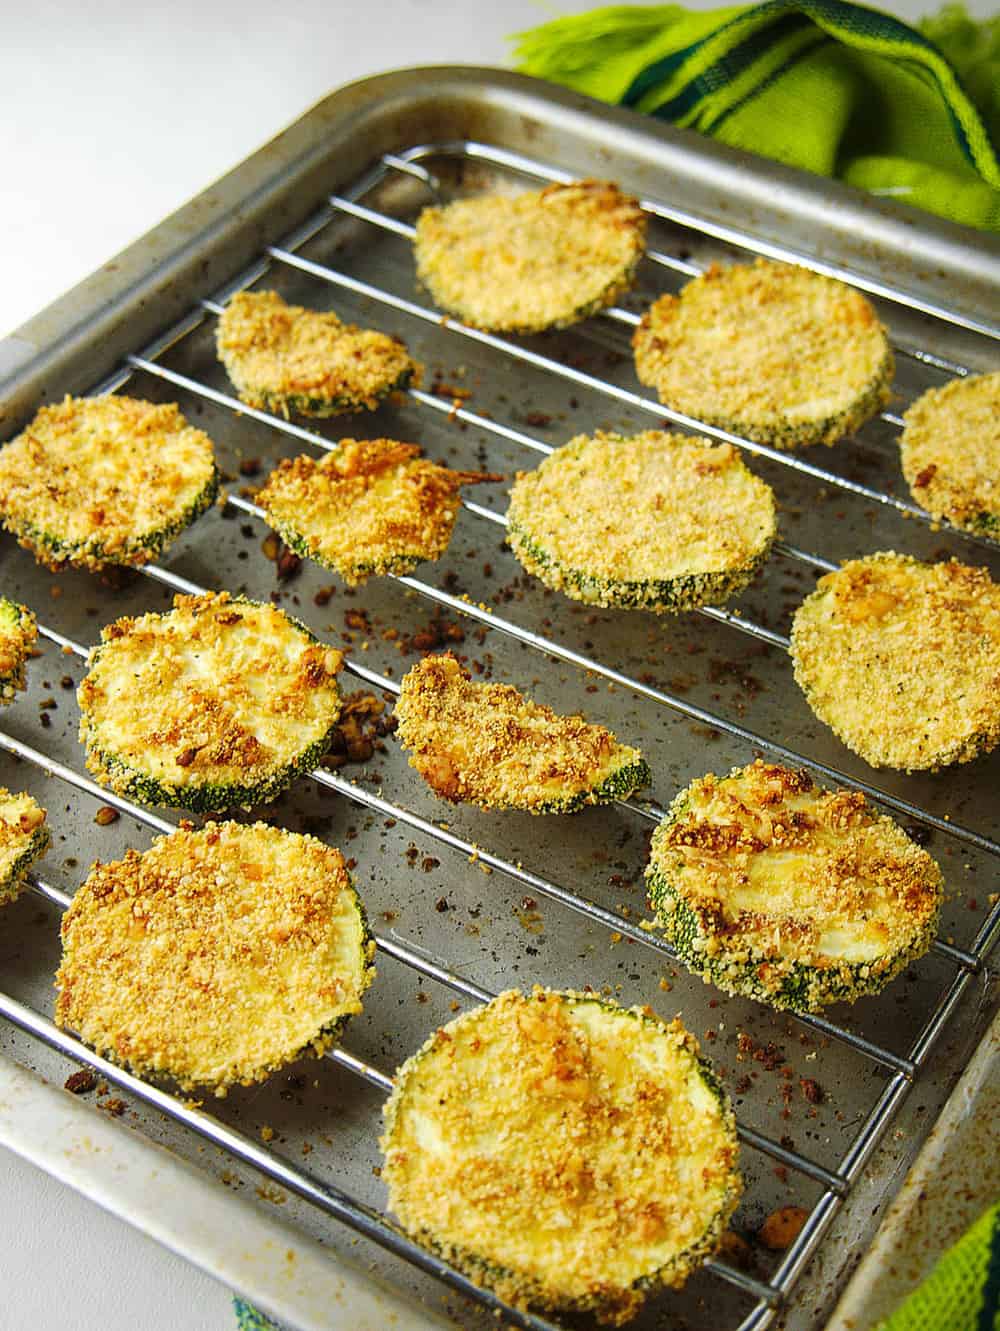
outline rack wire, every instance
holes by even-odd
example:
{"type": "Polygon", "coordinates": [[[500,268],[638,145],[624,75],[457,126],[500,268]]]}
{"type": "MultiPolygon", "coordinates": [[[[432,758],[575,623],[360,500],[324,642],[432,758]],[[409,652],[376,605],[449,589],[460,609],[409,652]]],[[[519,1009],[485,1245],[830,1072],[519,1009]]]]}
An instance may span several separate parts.
{"type": "MultiPolygon", "coordinates": [[[[414,228],[405,221],[361,202],[395,173],[416,178],[434,195],[441,187],[423,163],[441,156],[477,162],[539,180],[570,179],[560,168],[490,145],[466,142],[421,145],[384,157],[343,193],[331,196],[311,218],[220,290],[202,298],[192,310],[93,389],[94,394],[118,390],[140,372],[314,448],[331,449],[337,445],[315,431],[245,405],[233,396],[165,365],[161,358],[223,310],[227,300],[277,267],[287,269],[442,329],[442,336],[473,340],[496,353],[632,408],[726,442],[808,478],[931,525],[933,518],[913,504],[788,454],[667,410],[661,404],[525,346],[442,318],[438,312],[298,252],[344,215],[409,240],[414,228]]],[[[834,1170],[740,1121],[743,1144],[812,1181],[821,1190],[800,1233],[766,1281],[719,1259],[706,1269],[754,1301],[739,1331],[763,1331],[783,1305],[935,1048],[952,1015],[982,970],[1000,932],[1000,901],[989,910],[967,948],[939,937],[932,948],[950,970],[937,999],[904,1056],[820,1015],[797,1014],[793,1021],[869,1060],[886,1074],[885,1084],[834,1170]]],[[[286,1161],[220,1121],[109,1063],[37,1012],[0,991],[0,1013],[14,1025],[69,1057],[96,1068],[105,1078],[308,1202],[519,1327],[555,1331],[552,1321],[510,1307],[401,1233],[381,1212],[286,1161]]],[[[629,675],[511,620],[409,575],[395,578],[407,591],[540,653],[597,676],[695,722],[710,725],[750,748],[805,767],[987,856],[1000,856],[1000,844],[983,833],[806,755],[671,692],[629,675]]],[[[428,840],[478,862],[601,927],[674,961],[676,955],[662,937],[548,876],[478,845],[399,803],[319,766],[311,779],[360,806],[398,821],[428,840]]],[[[867,291],[987,336],[1000,336],[997,329],[776,245],[767,244],[736,228],[712,226],[678,209],[645,201],[651,214],[753,252],[795,262],[852,282],[867,291]]],[[[0,748],[158,833],[170,831],[176,824],[98,785],[81,772],[2,730],[0,748]]],[[[553,448],[520,428],[413,387],[407,393],[414,404],[536,453],[549,454],[553,448]]],[[[457,970],[440,964],[381,932],[375,938],[380,953],[443,985],[466,1001],[486,1002],[492,994],[457,970]]],[[[700,613],[771,648],[787,650],[787,637],[737,612],[706,608],[700,613]]],[[[393,1085],[389,1074],[340,1046],[326,1056],[383,1093],[393,1085]]],[[[385,696],[399,693],[396,682],[348,656],[345,670],[385,696]]],[[[837,567],[830,560],[782,541],[775,548],[780,557],[819,572],[837,567]]],[[[206,589],[168,569],[150,564],[142,573],[177,592],[197,595],[206,589]]],[[[900,353],[937,370],[963,375],[969,369],[934,353],[903,345],[900,353]]],[[[699,265],[658,250],[646,255],[656,265],[686,278],[702,271],[699,265]]],[[[88,648],[43,623],[40,634],[64,651],[86,660],[88,648]]],[[[652,801],[628,801],[620,808],[649,823],[659,822],[665,811],[652,801]]],[[[63,891],[34,874],[31,889],[61,910],[70,903],[63,891]]],[[[223,503],[257,522],[263,511],[247,497],[228,492],[223,503]]],[[[466,500],[464,509],[477,520],[503,528],[503,514],[466,500]]],[[[626,327],[638,321],[630,311],[613,308],[605,317],[626,327]]],[[[901,417],[884,412],[885,423],[898,427],[901,417]]],[[[976,541],[968,532],[951,531],[957,539],[976,541]]]]}

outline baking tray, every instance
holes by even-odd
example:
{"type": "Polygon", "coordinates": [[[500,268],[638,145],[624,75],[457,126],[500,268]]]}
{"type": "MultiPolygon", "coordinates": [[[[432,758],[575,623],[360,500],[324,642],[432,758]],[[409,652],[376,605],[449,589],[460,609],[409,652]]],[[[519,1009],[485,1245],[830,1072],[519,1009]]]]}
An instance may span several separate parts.
{"type": "Polygon", "coordinates": [[[909,501],[894,447],[900,409],[927,385],[997,364],[1000,245],[988,238],[521,77],[492,70],[437,68],[387,74],[343,89],[0,346],[0,437],[11,437],[43,400],[112,389],[178,403],[217,443],[231,498],[181,538],[158,568],[114,580],[45,572],[3,537],[3,590],[32,604],[49,634],[24,693],[0,721],[1,781],[33,792],[49,810],[55,841],[34,888],[4,914],[0,1003],[0,1138],[244,1291],[290,1325],[350,1327],[557,1323],[500,1307],[386,1225],[376,1142],[390,1072],[458,1007],[513,984],[586,985],[681,1016],[719,1069],[738,1107],[747,1191],[733,1226],[748,1242],[642,1312],[637,1328],[820,1326],[998,1005],[986,958],[1000,928],[995,892],[1000,755],[936,775],[873,773],[813,719],[793,682],[783,643],[791,612],[832,560],[892,547],[931,559],[950,554],[1000,570],[996,548],[930,523],[909,501]],[[556,820],[448,809],[433,800],[391,738],[364,764],[302,781],[267,813],[285,826],[318,832],[349,854],[382,945],[378,979],[336,1058],[307,1063],[198,1109],[100,1062],[49,1022],[59,911],[92,860],[147,845],[160,817],[86,786],[72,688],[84,671],[77,654],[112,617],[167,605],[173,591],[194,585],[272,595],[347,652],[359,686],[385,696],[431,640],[465,654],[482,676],[508,680],[563,711],[579,710],[644,746],[655,776],[650,802],[556,820]],[[578,431],[645,428],[670,416],[636,386],[627,346],[637,310],[714,259],[742,258],[766,253],[849,278],[873,296],[898,348],[898,402],[837,449],[782,456],[739,440],[780,501],[783,545],[736,607],[672,619],[591,610],[558,598],[523,574],[503,545],[504,486],[484,487],[461,513],[452,548],[441,563],[351,593],[308,564],[294,581],[277,583],[244,473],[352,434],[417,439],[435,459],[512,474],[578,431]],[[881,996],[804,1019],[724,996],[682,970],[643,921],[642,867],[656,812],[692,777],[745,762],[756,753],[793,754],[824,778],[874,791],[942,860],[949,892],[937,945],[881,996]],[[566,332],[507,342],[443,321],[414,284],[407,227],[432,197],[583,175],[610,176],[649,204],[651,253],[623,307],[566,332]],[[214,316],[232,291],[253,281],[402,336],[429,370],[424,388],[368,417],[290,425],[238,406],[213,353],[214,316]],[[97,1067],[126,1111],[114,1122],[33,1077],[59,1086],[76,1059],[97,1067]],[[753,1239],[765,1215],[787,1203],[805,1207],[809,1219],[790,1250],[771,1254],[753,1239]],[[94,824],[99,804],[121,808],[117,823],[94,824]]]}

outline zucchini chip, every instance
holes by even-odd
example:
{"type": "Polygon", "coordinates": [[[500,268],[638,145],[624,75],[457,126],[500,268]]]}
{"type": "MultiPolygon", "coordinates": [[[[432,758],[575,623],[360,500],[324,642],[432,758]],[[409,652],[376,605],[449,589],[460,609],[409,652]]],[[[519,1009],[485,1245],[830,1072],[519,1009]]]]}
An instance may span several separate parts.
{"type": "Polygon", "coordinates": [[[241,292],[232,297],[218,321],[217,353],[240,397],[248,405],[277,414],[324,417],[375,409],[391,394],[419,381],[420,369],[399,339],[380,332],[343,323],[336,314],[288,304],[275,291],[241,292]]]}
{"type": "Polygon", "coordinates": [[[421,458],[419,446],[385,439],[344,441],[320,461],[304,455],[278,464],[257,496],[270,524],[293,551],[337,572],[349,586],[361,585],[369,576],[408,573],[422,561],[439,559],[448,548],[458,511],[458,495],[461,485],[504,479],[494,474],[454,471],[421,458]]]}
{"type": "Polygon", "coordinates": [[[13,701],[17,691],[26,688],[25,664],[38,637],[37,621],[32,611],[26,607],[5,597],[0,596],[0,704],[7,704],[13,701]]]}
{"type": "Polygon", "coordinates": [[[693,437],[649,431],[630,437],[601,432],[592,437],[579,435],[530,472],[518,473],[508,508],[509,543],[523,566],[549,586],[587,604],[674,613],[721,603],[743,591],[767,556],[776,534],[775,500],[771,489],[745,467],[735,447],[693,437]]]}
{"type": "Polygon", "coordinates": [[[13,902],[24,888],[24,875],[35,861],[42,856],[50,844],[51,838],[46,822],[46,811],[27,793],[14,794],[0,786],[0,906],[13,902]]]}
{"type": "Polygon", "coordinates": [[[176,404],[159,404],[108,394],[98,398],[65,398],[61,403],[42,408],[23,433],[0,450],[0,516],[5,527],[46,567],[57,570],[67,565],[99,571],[108,565],[140,566],[158,557],[176,536],[195,521],[215,500],[219,484],[212,443],[204,432],[188,424],[176,404]]]}
{"type": "Polygon", "coordinates": [[[56,1022],[73,1029],[96,1050],[139,1074],[170,1077],[184,1089],[211,1086],[220,1097],[234,1084],[250,1085],[306,1053],[320,1055],[334,1043],[350,1016],[362,1010],[361,997],[374,976],[375,945],[341,852],[314,838],[265,825],[209,822],[199,831],[186,824],[140,854],[130,849],[121,861],[95,865],[74,899],[62,923],[63,957],[57,976],[56,1022]]]}
{"type": "Polygon", "coordinates": [[[936,518],[944,519],[961,528],[1000,540],[1000,371],[951,381],[943,387],[929,390],[904,413],[905,426],[900,441],[902,468],[914,499],[936,518]]]}
{"type": "Polygon", "coordinates": [[[951,561],[930,565],[891,551],[844,563],[840,569],[823,577],[796,613],[790,637],[795,677],[813,711],[847,746],[873,766],[915,771],[968,762],[995,747],[1000,739],[1000,591],[985,570],[951,561]]]}
{"type": "Polygon", "coordinates": [[[663,403],[674,410],[739,435],[783,449],[833,442],[858,427],[888,403],[895,364],[885,331],[869,301],[853,288],[804,269],[762,259],[724,269],[716,265],[684,286],[679,295],[662,295],[645,314],[634,335],[636,373],[642,383],[656,388],[663,403]]]}
{"type": "Polygon", "coordinates": [[[650,780],[649,769],[638,750],[618,743],[611,732],[578,716],[562,716],[524,697],[513,687],[495,682],[475,683],[451,655],[425,657],[405,675],[395,710],[400,743],[411,752],[410,763],[440,797],[454,803],[471,802],[486,810],[516,809],[536,814],[573,812],[587,805],[625,799],[650,780]]]}
{"type": "Polygon", "coordinates": [[[399,1069],[385,1112],[383,1180],[389,1188],[389,1205],[414,1237],[516,1306],[595,1311],[602,1321],[621,1325],[637,1312],[649,1291],[678,1286],[714,1252],[741,1194],[735,1121],[729,1099],[680,1021],[664,1022],[648,1008],[624,1009],[595,995],[535,989],[529,996],[512,990],[448,1023],[399,1069]]]}
{"type": "Polygon", "coordinates": [[[437,304],[473,327],[500,332],[528,334],[571,325],[614,303],[630,286],[645,244],[646,218],[637,201],[606,181],[585,180],[512,196],[489,194],[424,209],[417,222],[414,250],[418,276],[437,304]]]}
{"type": "Polygon", "coordinates": [[[646,880],[652,906],[681,959],[692,971],[730,993],[758,999],[774,1007],[813,1011],[835,1001],[850,1001],[878,991],[928,949],[937,928],[943,877],[937,863],[891,820],[870,808],[862,793],[819,789],[807,774],[759,760],[720,779],[711,774],[694,781],[675,800],[654,834],[646,880]]]}
{"type": "Polygon", "coordinates": [[[102,643],[91,652],[90,669],[77,691],[81,714],[80,739],[87,749],[87,766],[104,785],[143,802],[189,808],[200,812],[260,804],[272,800],[300,774],[311,770],[327,750],[341,710],[335,677],[342,664],[342,654],[318,641],[306,627],[273,605],[220,593],[176,597],[172,611],[120,619],[102,631],[102,643]]]}

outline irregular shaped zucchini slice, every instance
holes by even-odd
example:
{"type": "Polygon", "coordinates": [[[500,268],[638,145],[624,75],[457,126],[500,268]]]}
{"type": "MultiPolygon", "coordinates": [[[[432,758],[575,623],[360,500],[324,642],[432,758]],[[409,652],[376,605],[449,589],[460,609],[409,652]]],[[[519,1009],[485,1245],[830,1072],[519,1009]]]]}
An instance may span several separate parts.
{"type": "Polygon", "coordinates": [[[121,861],[95,864],[62,921],[63,957],[57,976],[56,1023],[75,1029],[90,1046],[141,1075],[169,1076],[183,1088],[212,1087],[221,1097],[232,1084],[249,1085],[304,1054],[320,1055],[333,1044],[349,1017],[362,1009],[361,997],[374,976],[374,942],[341,852],[315,839],[264,824],[208,823],[199,831],[188,826],[156,840],[144,854],[129,850],[121,861]]]}
{"type": "Polygon", "coordinates": [[[453,471],[422,458],[418,446],[385,439],[367,440],[344,439],[336,450],[317,460],[305,455],[280,462],[257,495],[257,502],[266,510],[268,521],[292,550],[338,572],[348,585],[359,585],[371,576],[408,573],[422,561],[440,559],[449,545],[459,507],[458,494],[462,485],[503,479],[495,474],[453,471]]]}
{"type": "Polygon", "coordinates": [[[276,291],[241,292],[232,297],[218,321],[217,353],[241,399],[250,406],[286,416],[293,413],[319,418],[375,408],[392,393],[419,381],[420,369],[399,339],[380,332],[343,323],[335,313],[287,304],[276,291]]]}
{"type": "Polygon", "coordinates": [[[656,388],[664,405],[707,423],[778,448],[790,449],[818,443],[832,444],[878,412],[889,399],[895,364],[885,331],[869,301],[855,289],[805,269],[761,259],[724,269],[715,265],[686,285],[678,296],[664,295],[645,314],[634,335],[635,365],[640,382],[656,388]]]}
{"type": "Polygon", "coordinates": [[[511,686],[494,682],[474,683],[451,655],[426,657],[405,675],[395,711],[400,742],[410,753],[410,763],[440,797],[455,803],[471,802],[484,809],[516,809],[536,814],[573,812],[587,805],[625,799],[650,780],[649,768],[637,749],[618,743],[611,732],[578,716],[562,716],[524,696],[511,686]]]}
{"type": "Polygon", "coordinates": [[[87,749],[87,765],[104,785],[140,801],[208,811],[271,801],[300,774],[309,771],[326,752],[340,712],[340,697],[335,678],[342,664],[342,654],[318,641],[306,627],[273,605],[220,593],[175,598],[173,611],[120,619],[102,631],[102,643],[91,652],[90,669],[77,691],[81,714],[80,739],[87,749]]]}
{"type": "Polygon", "coordinates": [[[688,968],[728,992],[761,1000],[777,1008],[814,1011],[830,1003],[877,992],[929,947],[936,929],[942,893],[942,875],[937,863],[891,820],[871,809],[860,792],[830,792],[817,787],[806,773],[759,760],[718,780],[712,773],[691,783],[674,801],[668,815],[654,833],[646,876],[650,899],[669,939],[688,968]]]}
{"type": "Polygon", "coordinates": [[[838,571],[824,576],[796,613],[790,635],[795,677],[812,709],[846,745],[873,766],[915,771],[968,762],[994,748],[1000,739],[1000,590],[985,569],[970,567],[953,560],[931,565],[890,551],[847,562],[838,571]]]}
{"type": "Polygon", "coordinates": [[[0,703],[7,704],[13,701],[17,691],[25,689],[25,664],[38,637],[37,622],[32,610],[5,597],[0,597],[0,703]]]}
{"type": "Polygon", "coordinates": [[[46,823],[47,814],[30,795],[23,793],[15,794],[0,786],[0,906],[10,903],[19,896],[24,887],[24,876],[33,863],[44,854],[52,838],[46,823]]]}
{"type": "Polygon", "coordinates": [[[928,390],[904,414],[905,427],[900,440],[902,468],[914,499],[936,518],[943,518],[961,528],[1000,540],[1000,371],[951,381],[942,387],[928,390]]]}
{"type": "Polygon", "coordinates": [[[674,613],[723,602],[743,591],[767,556],[776,534],[775,502],[771,489],[744,466],[735,447],[699,438],[649,431],[629,437],[603,432],[578,436],[544,460],[535,471],[518,473],[508,507],[509,543],[525,569],[573,599],[595,605],[674,613]]]}
{"type": "Polygon", "coordinates": [[[417,222],[414,250],[418,276],[437,304],[473,326],[492,331],[527,334],[574,324],[612,303],[629,288],[645,244],[646,219],[637,201],[606,181],[585,180],[515,195],[489,194],[424,209],[417,222]]]}
{"type": "Polygon", "coordinates": [[[0,450],[0,515],[6,528],[45,566],[56,570],[68,564],[97,571],[108,565],[140,566],[158,557],[170,542],[213,504],[219,487],[212,442],[205,433],[188,424],[176,404],[159,404],[113,395],[96,398],[66,398],[60,403],[42,408],[24,432],[0,450]]]}
{"type": "Polygon", "coordinates": [[[735,1124],[730,1101],[680,1021],[664,1022],[648,1008],[623,1009],[594,995],[536,989],[529,995],[511,990],[448,1023],[399,1069],[385,1112],[383,1180],[389,1188],[389,1205],[412,1236],[515,1305],[595,1311],[602,1320],[620,1325],[636,1313],[649,1291],[680,1284],[714,1252],[741,1193],[735,1124]]]}

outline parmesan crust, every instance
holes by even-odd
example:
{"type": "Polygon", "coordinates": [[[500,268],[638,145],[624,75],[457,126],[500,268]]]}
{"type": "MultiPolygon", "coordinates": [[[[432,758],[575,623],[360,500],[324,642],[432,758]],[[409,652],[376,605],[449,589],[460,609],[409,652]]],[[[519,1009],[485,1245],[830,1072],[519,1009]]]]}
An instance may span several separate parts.
{"type": "Polygon", "coordinates": [[[45,566],[57,570],[68,564],[97,571],[109,564],[139,566],[159,556],[167,545],[214,502],[219,484],[210,437],[188,424],[176,404],[156,404],[126,397],[109,395],[90,399],[65,398],[61,403],[42,408],[24,432],[0,450],[0,515],[6,528],[45,566]]]}
{"type": "Polygon", "coordinates": [[[686,285],[678,296],[664,295],[645,314],[634,335],[636,372],[641,382],[656,388],[664,405],[707,423],[781,449],[820,443],[832,444],[880,410],[889,399],[895,364],[886,333],[869,301],[857,291],[837,281],[799,268],[758,258],[752,265],[713,266],[686,285]]]}
{"type": "Polygon", "coordinates": [[[992,749],[1000,740],[1000,589],[983,570],[952,561],[930,565],[889,551],[845,563],[842,568],[823,577],[795,615],[790,639],[795,676],[815,714],[850,748],[873,766],[916,771],[967,762],[992,749]]]}
{"type": "Polygon", "coordinates": [[[46,822],[47,814],[30,795],[23,793],[15,794],[0,786],[0,907],[14,901],[25,887],[24,876],[33,863],[44,854],[52,840],[46,822]]]}
{"type": "Polygon", "coordinates": [[[91,652],[89,672],[77,690],[81,713],[80,739],[88,749],[87,765],[104,784],[141,800],[206,811],[270,801],[325,754],[341,708],[335,677],[342,664],[342,654],[317,641],[307,628],[275,606],[221,593],[175,597],[173,611],[120,619],[102,631],[102,643],[91,652]]]}
{"type": "Polygon", "coordinates": [[[38,637],[37,621],[33,613],[28,608],[5,597],[0,597],[0,703],[7,704],[13,701],[17,691],[26,688],[25,664],[38,637]]]}
{"type": "Polygon", "coordinates": [[[217,324],[217,351],[241,399],[250,406],[288,416],[292,412],[316,418],[375,408],[393,392],[419,382],[420,368],[397,337],[343,323],[331,310],[323,312],[286,303],[275,291],[236,293],[228,303],[217,324]]]}
{"type": "Polygon", "coordinates": [[[682,791],[654,834],[646,876],[652,905],[685,965],[728,992],[760,999],[776,1007],[815,1010],[825,1004],[876,992],[931,945],[943,892],[940,867],[889,818],[876,814],[860,792],[830,792],[816,787],[808,774],[758,760],[720,780],[710,773],[682,791]]]}
{"type": "Polygon", "coordinates": [[[622,1009],[593,995],[535,989],[530,996],[512,990],[443,1026],[400,1069],[385,1111],[383,1180],[389,1188],[389,1205],[409,1232],[516,1306],[595,1310],[602,1321],[621,1325],[637,1312],[649,1290],[679,1286],[715,1249],[740,1195],[735,1124],[730,1102],[680,1021],[664,1022],[648,1008],[622,1009]]]}
{"type": "Polygon", "coordinates": [[[331,1046],[350,1015],[361,1011],[361,996],[373,978],[374,943],[341,853],[314,838],[264,825],[209,822],[199,831],[186,824],[140,854],[130,849],[121,861],[95,865],[74,899],[62,923],[63,957],[57,976],[56,1022],[76,1030],[89,1045],[139,1074],[171,1077],[184,1089],[207,1085],[223,1096],[232,1084],[250,1085],[305,1053],[320,1055],[331,1046]]]}
{"type": "Polygon", "coordinates": [[[560,716],[547,707],[525,698],[514,687],[498,683],[474,683],[451,655],[427,656],[405,675],[395,711],[400,742],[410,753],[410,763],[440,797],[455,803],[471,802],[484,809],[518,809],[537,814],[574,811],[582,806],[626,798],[649,780],[649,769],[638,750],[618,743],[611,732],[578,716],[560,716]]]}
{"type": "Polygon", "coordinates": [[[607,181],[585,180],[512,196],[493,194],[460,200],[447,206],[425,208],[418,219],[414,249],[418,276],[437,304],[472,326],[500,332],[531,333],[572,324],[611,304],[628,289],[645,245],[646,218],[637,201],[607,181]]]}
{"type": "Polygon", "coordinates": [[[940,388],[927,390],[904,415],[905,426],[900,441],[902,468],[914,499],[936,518],[945,519],[959,527],[1000,540],[1000,371],[989,374],[954,380],[940,388]]]}
{"type": "Polygon", "coordinates": [[[598,431],[592,438],[581,434],[547,458],[534,471],[518,473],[508,511],[510,545],[524,567],[547,584],[585,603],[676,613],[724,601],[744,590],[766,557],[777,532],[772,490],[746,468],[734,446],[650,430],[631,437],[598,431]]]}
{"type": "Polygon", "coordinates": [[[256,497],[270,523],[292,550],[338,572],[349,586],[360,585],[370,576],[407,573],[422,561],[440,559],[449,545],[459,507],[458,491],[462,485],[503,479],[495,474],[454,471],[421,458],[419,446],[386,439],[364,440],[346,439],[320,461],[305,455],[280,462],[256,497]]]}

